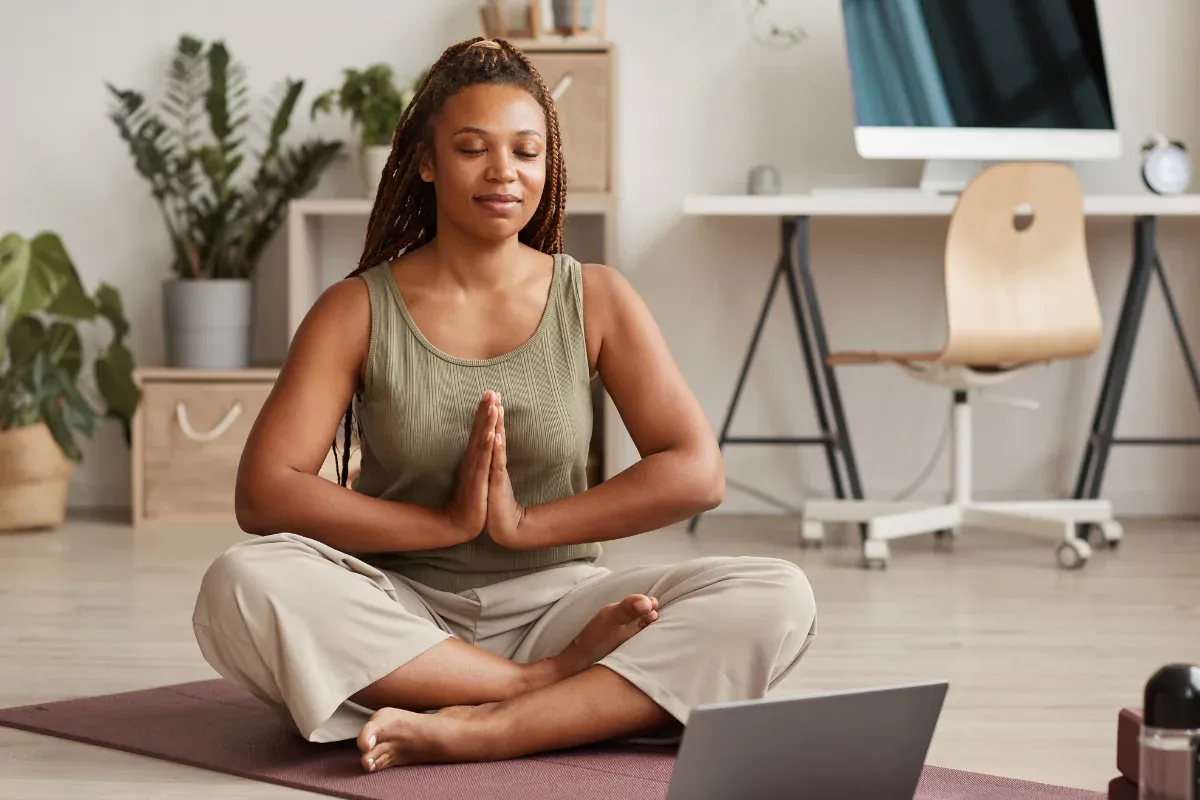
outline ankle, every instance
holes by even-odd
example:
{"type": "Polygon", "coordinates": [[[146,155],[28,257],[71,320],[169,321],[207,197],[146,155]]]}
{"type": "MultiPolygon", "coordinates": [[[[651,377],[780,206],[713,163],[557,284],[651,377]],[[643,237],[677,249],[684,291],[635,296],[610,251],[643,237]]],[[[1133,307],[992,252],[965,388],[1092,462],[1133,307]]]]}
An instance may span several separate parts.
{"type": "Polygon", "coordinates": [[[563,665],[558,658],[546,658],[530,663],[521,665],[521,669],[515,689],[510,698],[544,688],[569,677],[563,665]]]}
{"type": "Polygon", "coordinates": [[[489,703],[476,707],[476,714],[471,723],[472,734],[475,740],[475,760],[500,760],[515,757],[516,753],[510,751],[513,740],[509,723],[512,717],[508,710],[509,703],[489,703]]]}

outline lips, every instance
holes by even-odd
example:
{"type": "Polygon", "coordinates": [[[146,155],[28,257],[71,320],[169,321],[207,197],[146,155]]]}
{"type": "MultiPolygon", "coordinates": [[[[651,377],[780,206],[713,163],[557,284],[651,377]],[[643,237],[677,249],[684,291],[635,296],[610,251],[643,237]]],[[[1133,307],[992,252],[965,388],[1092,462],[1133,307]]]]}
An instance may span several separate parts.
{"type": "Polygon", "coordinates": [[[476,196],[474,200],[488,210],[494,213],[504,214],[517,208],[521,205],[521,199],[514,195],[502,193],[493,193],[489,194],[476,196]]]}

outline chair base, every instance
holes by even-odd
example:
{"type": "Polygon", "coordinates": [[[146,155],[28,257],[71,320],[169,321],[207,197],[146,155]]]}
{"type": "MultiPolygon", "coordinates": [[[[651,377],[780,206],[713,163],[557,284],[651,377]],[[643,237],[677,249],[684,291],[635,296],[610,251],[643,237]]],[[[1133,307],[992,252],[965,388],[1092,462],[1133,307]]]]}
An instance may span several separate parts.
{"type": "Polygon", "coordinates": [[[863,542],[863,562],[866,567],[886,567],[890,559],[888,540],[922,534],[936,534],[941,537],[958,535],[963,528],[980,528],[1016,534],[1044,535],[1060,539],[1056,554],[1059,565],[1065,569],[1078,569],[1084,565],[1092,553],[1092,548],[1076,535],[1076,525],[1093,524],[1098,526],[1107,545],[1114,548],[1123,537],[1123,527],[1114,519],[1110,502],[1106,500],[1071,500],[953,503],[942,505],[906,502],[883,502],[864,500],[816,500],[805,503],[801,542],[802,546],[818,546],[824,541],[825,523],[866,523],[867,535],[863,542]]]}

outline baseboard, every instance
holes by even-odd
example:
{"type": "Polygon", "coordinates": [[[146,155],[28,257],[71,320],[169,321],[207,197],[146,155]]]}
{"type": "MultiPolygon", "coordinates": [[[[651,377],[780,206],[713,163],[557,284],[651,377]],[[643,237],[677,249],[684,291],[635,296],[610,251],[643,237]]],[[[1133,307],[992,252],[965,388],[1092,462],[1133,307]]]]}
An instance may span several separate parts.
{"type": "MultiPolygon", "coordinates": [[[[1102,496],[1113,504],[1115,514],[1120,517],[1171,518],[1200,516],[1200,494],[1193,489],[1120,489],[1104,492],[1102,496]]],[[[711,513],[738,515],[800,514],[804,498],[796,496],[778,498],[780,505],[771,504],[748,495],[731,486],[727,489],[725,502],[711,513]]],[[[1050,494],[1034,495],[1016,492],[978,492],[975,497],[982,501],[999,502],[1062,499],[1050,494]]],[[[941,503],[947,500],[946,493],[937,491],[916,492],[908,499],[922,502],[941,503]]],[[[868,490],[866,495],[872,499],[886,499],[897,496],[899,490],[868,490]]],[[[828,494],[813,494],[814,498],[828,499],[828,494]]]]}

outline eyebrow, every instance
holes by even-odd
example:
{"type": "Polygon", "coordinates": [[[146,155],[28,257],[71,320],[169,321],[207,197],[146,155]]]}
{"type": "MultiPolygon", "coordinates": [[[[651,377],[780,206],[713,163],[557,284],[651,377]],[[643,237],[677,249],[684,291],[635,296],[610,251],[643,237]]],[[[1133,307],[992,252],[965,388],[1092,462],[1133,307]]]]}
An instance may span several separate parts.
{"type": "MultiPolygon", "coordinates": [[[[481,128],[470,126],[465,126],[455,131],[453,135],[457,135],[465,133],[472,133],[486,136],[488,132],[481,128]]],[[[544,139],[541,133],[532,129],[519,130],[517,135],[524,136],[529,135],[544,139]]]]}

